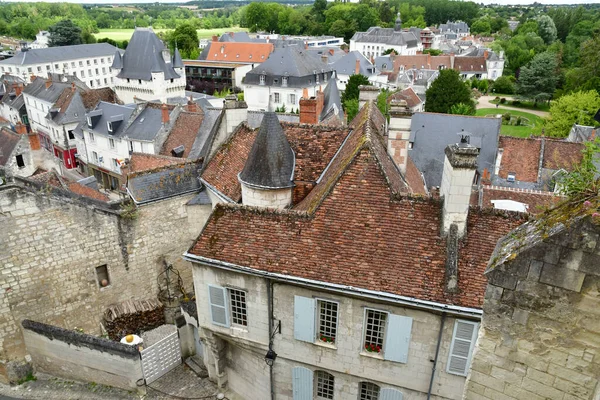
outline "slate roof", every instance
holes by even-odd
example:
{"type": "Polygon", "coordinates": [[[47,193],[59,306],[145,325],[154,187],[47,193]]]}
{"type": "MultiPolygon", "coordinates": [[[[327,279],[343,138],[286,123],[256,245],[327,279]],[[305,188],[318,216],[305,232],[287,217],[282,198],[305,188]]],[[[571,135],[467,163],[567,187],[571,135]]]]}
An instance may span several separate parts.
{"type": "Polygon", "coordinates": [[[469,27],[467,23],[462,21],[454,21],[456,22],[447,21],[447,23],[439,25],[438,29],[443,32],[445,31],[449,31],[459,33],[468,33],[469,31],[469,27]]]}
{"type": "Polygon", "coordinates": [[[11,160],[13,152],[17,146],[22,136],[6,128],[2,127],[0,130],[0,165],[4,166],[11,160]]]}
{"type": "Polygon", "coordinates": [[[445,147],[450,144],[458,143],[460,139],[460,134],[471,133],[470,144],[481,149],[478,159],[478,170],[481,176],[484,169],[490,171],[494,168],[498,146],[498,140],[501,124],[500,118],[489,118],[430,113],[415,113],[412,117],[410,140],[414,145],[409,151],[409,155],[417,167],[424,175],[428,188],[441,185],[443,166],[443,156],[445,147]]]}
{"type": "Polygon", "coordinates": [[[45,48],[41,49],[30,49],[25,52],[21,51],[11,58],[0,61],[0,65],[27,65],[58,62],[68,60],[95,57],[112,56],[119,49],[107,43],[96,43],[94,44],[86,44],[45,48]]]}
{"type": "Polygon", "coordinates": [[[225,61],[251,63],[260,63],[266,60],[274,49],[274,45],[270,43],[248,43],[226,42],[211,42],[209,45],[210,49],[206,54],[205,60],[212,61],[225,61]]]}
{"type": "Polygon", "coordinates": [[[120,105],[104,102],[100,102],[92,112],[88,113],[88,115],[92,114],[100,116],[92,128],[88,127],[86,122],[84,122],[86,129],[90,129],[94,132],[105,135],[109,135],[107,124],[114,116],[122,116],[123,122],[110,133],[114,137],[119,137],[123,135],[127,127],[127,122],[135,111],[135,106],[131,105],[120,105]]]}
{"type": "Polygon", "coordinates": [[[359,73],[363,75],[368,77],[374,75],[378,73],[374,65],[369,62],[359,51],[351,51],[339,60],[331,65],[333,70],[335,70],[337,75],[343,74],[344,75],[352,75],[356,73],[356,61],[359,60],[359,73]]]}
{"type": "Polygon", "coordinates": [[[468,72],[483,73],[487,72],[487,66],[486,61],[484,57],[454,57],[454,68],[460,72],[468,72]]]}
{"type": "Polygon", "coordinates": [[[55,109],[55,112],[49,112],[48,117],[58,124],[63,124],[82,121],[85,119],[85,113],[93,108],[101,101],[114,103],[118,100],[113,90],[109,88],[81,90],[73,86],[65,88],[53,106],[51,110],[55,109]]]}
{"type": "Polygon", "coordinates": [[[23,93],[30,95],[44,101],[49,102],[54,104],[58,99],[65,89],[71,87],[71,83],[61,82],[55,82],[53,81],[50,87],[46,88],[46,79],[40,77],[36,77],[34,81],[29,84],[23,89],[23,93]]]}
{"type": "Polygon", "coordinates": [[[127,184],[127,190],[130,195],[136,204],[142,204],[166,198],[197,191],[202,187],[199,180],[199,164],[196,162],[188,162],[188,163],[169,166],[139,173],[129,174],[127,184]]]}
{"type": "Polygon", "coordinates": [[[582,143],[587,141],[592,140],[596,137],[597,133],[597,128],[590,126],[586,126],[574,124],[571,130],[567,139],[570,142],[582,143]]]}
{"type": "Polygon", "coordinates": [[[255,39],[250,38],[249,33],[245,31],[242,31],[238,32],[229,32],[222,34],[220,38],[219,37],[219,42],[243,42],[247,43],[249,42],[253,42],[255,39]]]}
{"type": "Polygon", "coordinates": [[[328,72],[332,70],[332,67],[321,61],[320,57],[311,52],[295,46],[288,46],[290,47],[277,48],[272,52],[268,59],[247,73],[246,80],[251,75],[258,75],[263,74],[273,76],[280,76],[299,77],[312,76],[315,72],[319,73],[323,70],[328,72]]]}
{"type": "MultiPolygon", "coordinates": [[[[247,125],[252,129],[258,128],[261,124],[266,111],[250,110],[248,112],[247,125]]],[[[290,114],[276,113],[277,116],[280,122],[299,123],[299,114],[290,114]]]]}
{"type": "Polygon", "coordinates": [[[172,155],[172,150],[179,146],[183,146],[184,149],[182,157],[186,159],[189,155],[198,134],[204,118],[204,112],[194,113],[185,111],[181,111],[178,116],[169,133],[169,135],[164,143],[160,152],[161,155],[170,156],[172,155]]]}
{"type": "Polygon", "coordinates": [[[260,188],[285,188],[293,186],[293,182],[295,163],[295,155],[285,135],[277,117],[274,112],[267,112],[264,117],[243,169],[239,176],[240,181],[247,185],[260,188]]]}
{"type": "Polygon", "coordinates": [[[183,63],[182,58],[178,49],[177,47],[174,52],[172,60],[172,64],[173,68],[184,68],[184,64],[183,63]]]}
{"type": "Polygon", "coordinates": [[[392,28],[371,27],[365,32],[356,32],[351,39],[357,42],[374,43],[381,43],[389,45],[406,46],[409,48],[417,47],[419,43],[419,40],[413,32],[396,31],[392,28]]]}
{"type": "Polygon", "coordinates": [[[323,121],[333,116],[337,116],[341,121],[344,121],[344,115],[342,107],[341,98],[337,85],[336,81],[332,79],[328,83],[325,88],[323,92],[324,96],[324,100],[323,107],[319,120],[323,121]]]}
{"type": "MultiPolygon", "coordinates": [[[[141,79],[147,81],[152,79],[151,72],[162,72],[164,75],[164,79],[175,79],[180,77],[175,71],[171,62],[167,64],[163,58],[162,52],[165,48],[164,44],[156,35],[151,28],[136,28],[122,57],[122,68],[117,76],[123,79],[141,79]]],[[[117,65],[113,63],[113,68],[117,65]]]]}
{"type": "MultiPolygon", "coordinates": [[[[302,125],[282,122],[282,128],[295,154],[295,163],[294,180],[296,184],[293,202],[296,203],[306,195],[305,187],[313,187],[339,147],[348,134],[348,127],[343,127],[302,125]]],[[[221,146],[207,164],[202,174],[202,179],[225,196],[235,202],[241,201],[241,187],[237,176],[243,169],[258,131],[242,124],[236,130],[229,140],[221,146]]]]}
{"type": "Polygon", "coordinates": [[[403,195],[402,178],[387,153],[377,128],[379,118],[372,104],[363,108],[355,120],[354,129],[317,185],[302,202],[290,210],[268,210],[229,204],[218,204],[197,240],[187,254],[198,262],[210,262],[214,268],[221,262],[244,268],[246,273],[267,272],[344,286],[350,290],[366,290],[462,307],[481,308],[487,282],[483,273],[497,240],[523,221],[521,215],[505,216],[471,209],[467,223],[467,235],[460,243],[458,253],[458,293],[445,291],[446,240],[440,236],[441,204],[438,200],[417,198],[403,195]]]}

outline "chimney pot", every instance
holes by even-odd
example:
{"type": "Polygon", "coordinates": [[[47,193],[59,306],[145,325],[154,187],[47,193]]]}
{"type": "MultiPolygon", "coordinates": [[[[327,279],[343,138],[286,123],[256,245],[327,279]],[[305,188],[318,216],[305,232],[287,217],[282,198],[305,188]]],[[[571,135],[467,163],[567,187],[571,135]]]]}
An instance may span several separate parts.
{"type": "Polygon", "coordinates": [[[212,37],[212,42],[218,42],[219,39],[218,36],[214,35],[212,37]]]}
{"type": "Polygon", "coordinates": [[[72,82],[71,84],[71,88],[74,93],[76,89],[75,82],[72,82]]]}
{"type": "Polygon", "coordinates": [[[355,73],[356,75],[360,74],[360,59],[356,59],[355,64],[355,73]]]}
{"type": "Polygon", "coordinates": [[[169,112],[169,111],[166,104],[164,103],[163,103],[161,108],[162,114],[162,123],[166,125],[167,124],[168,124],[170,119],[169,112]]]}

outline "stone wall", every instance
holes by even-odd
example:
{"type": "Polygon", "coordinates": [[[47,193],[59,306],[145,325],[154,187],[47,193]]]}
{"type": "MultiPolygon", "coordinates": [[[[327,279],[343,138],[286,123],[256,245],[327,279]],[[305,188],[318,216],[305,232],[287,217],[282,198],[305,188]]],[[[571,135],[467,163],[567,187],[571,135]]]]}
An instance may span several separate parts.
{"type": "Polygon", "coordinates": [[[59,190],[36,187],[27,187],[18,182],[16,184],[0,186],[0,286],[0,360],[21,359],[26,353],[19,322],[25,318],[69,329],[82,328],[86,333],[101,334],[103,313],[108,305],[131,299],[138,300],[156,298],[159,291],[157,275],[164,270],[164,261],[171,263],[180,272],[187,292],[192,290],[191,266],[180,258],[196,238],[191,232],[199,232],[205,222],[188,215],[186,204],[195,194],[176,197],[137,208],[135,219],[120,218],[118,210],[59,190]],[[106,288],[99,285],[96,268],[105,265],[108,271],[109,284],[106,288]]]}
{"type": "Polygon", "coordinates": [[[256,189],[243,183],[241,184],[242,192],[242,202],[244,205],[251,206],[282,209],[289,206],[292,202],[292,196],[293,192],[292,188],[276,189],[256,189]]]}
{"type": "MultiPolygon", "coordinates": [[[[600,399],[600,275],[600,227],[594,224],[588,217],[549,237],[537,242],[523,244],[532,247],[518,254],[514,253],[504,262],[488,273],[489,282],[483,307],[484,313],[478,341],[463,398],[471,400],[495,399],[544,400],[596,400],[600,399]]],[[[518,232],[506,237],[518,237],[518,232]]]]}
{"type": "Polygon", "coordinates": [[[108,340],[31,321],[27,320],[22,322],[25,342],[37,372],[43,372],[55,376],[59,376],[64,378],[107,385],[124,389],[129,391],[138,390],[145,393],[145,388],[136,386],[137,381],[143,378],[140,356],[137,348],[108,340]]]}

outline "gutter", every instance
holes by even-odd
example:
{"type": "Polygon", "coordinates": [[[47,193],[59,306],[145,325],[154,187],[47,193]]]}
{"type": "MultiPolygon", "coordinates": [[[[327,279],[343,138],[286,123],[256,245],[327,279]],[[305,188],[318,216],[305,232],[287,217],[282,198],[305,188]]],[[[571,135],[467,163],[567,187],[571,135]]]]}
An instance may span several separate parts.
{"type": "Polygon", "coordinates": [[[187,251],[183,256],[184,260],[194,263],[199,263],[211,267],[268,278],[279,281],[332,291],[349,295],[363,297],[382,301],[386,301],[406,306],[433,311],[480,320],[483,313],[481,309],[444,304],[405,296],[395,295],[390,293],[319,281],[282,274],[258,270],[200,256],[192,254],[187,251]]]}

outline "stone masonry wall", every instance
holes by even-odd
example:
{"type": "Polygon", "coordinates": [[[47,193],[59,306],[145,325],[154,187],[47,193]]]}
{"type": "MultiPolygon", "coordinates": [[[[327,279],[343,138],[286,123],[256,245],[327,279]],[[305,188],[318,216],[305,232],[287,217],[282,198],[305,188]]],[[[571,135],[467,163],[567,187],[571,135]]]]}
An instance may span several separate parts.
{"type": "Polygon", "coordinates": [[[600,228],[588,220],[582,220],[558,234],[545,239],[489,273],[489,281],[483,307],[484,313],[474,357],[463,398],[471,400],[495,399],[544,400],[600,400],[600,277],[600,228]]]}
{"type": "Polygon", "coordinates": [[[141,300],[158,296],[157,276],[163,269],[163,258],[181,272],[186,291],[192,291],[191,266],[180,257],[190,246],[194,238],[192,225],[196,225],[198,233],[205,222],[188,218],[186,204],[194,194],[176,197],[138,208],[136,219],[122,219],[114,212],[103,210],[86,202],[43,190],[38,191],[14,185],[0,187],[0,294],[0,360],[23,358],[26,353],[20,326],[20,320],[29,319],[70,329],[81,328],[87,333],[100,334],[103,313],[108,305],[130,299],[141,300]],[[96,267],[107,265],[110,285],[101,289],[96,276],[96,267]]]}

